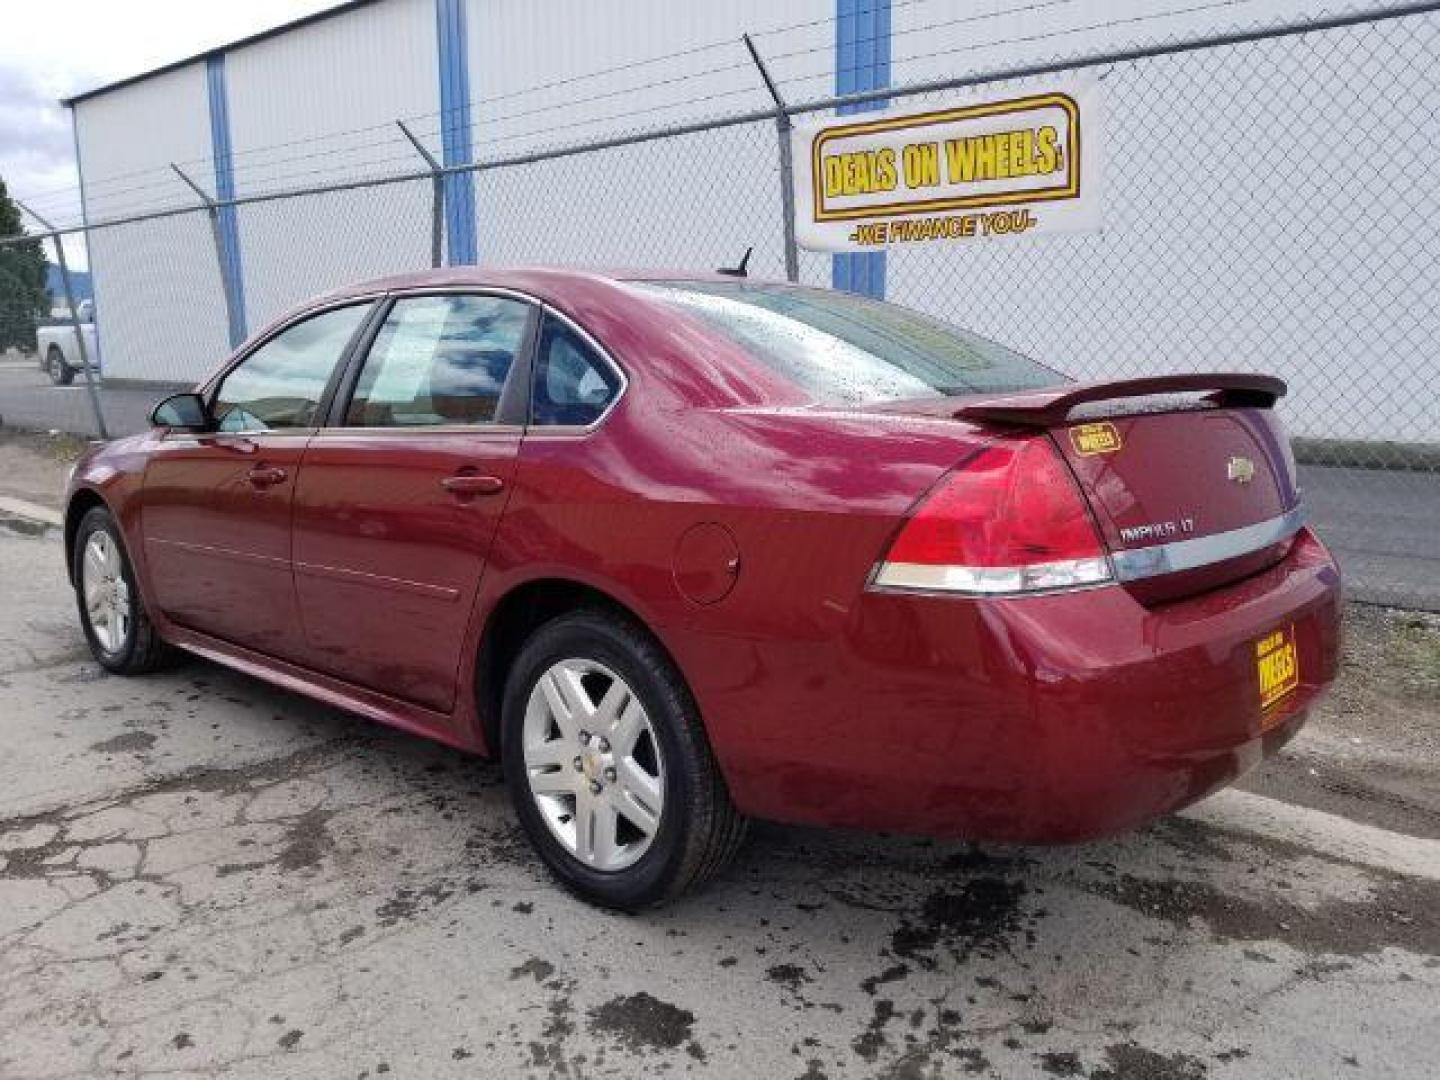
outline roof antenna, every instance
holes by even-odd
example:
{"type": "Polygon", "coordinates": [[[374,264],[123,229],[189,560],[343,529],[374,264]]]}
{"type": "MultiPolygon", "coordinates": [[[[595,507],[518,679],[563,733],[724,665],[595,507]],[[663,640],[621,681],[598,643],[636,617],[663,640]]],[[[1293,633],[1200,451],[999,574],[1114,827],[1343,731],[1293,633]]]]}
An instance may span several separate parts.
{"type": "Polygon", "coordinates": [[[717,273],[722,275],[740,278],[748,278],[748,263],[753,252],[753,246],[747,248],[737,267],[723,267],[717,268],[717,273]]]}

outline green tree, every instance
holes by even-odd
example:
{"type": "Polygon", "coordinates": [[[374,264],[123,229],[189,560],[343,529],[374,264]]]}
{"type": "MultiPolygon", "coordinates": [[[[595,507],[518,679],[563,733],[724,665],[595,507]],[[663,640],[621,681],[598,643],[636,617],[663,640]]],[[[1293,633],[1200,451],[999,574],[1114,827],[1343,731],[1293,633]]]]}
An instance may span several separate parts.
{"type": "Polygon", "coordinates": [[[11,244],[2,243],[4,238],[26,235],[20,210],[10,197],[4,180],[0,177],[0,350],[14,346],[31,349],[35,346],[36,318],[49,313],[51,299],[46,285],[47,263],[41,241],[33,239],[11,244]]]}

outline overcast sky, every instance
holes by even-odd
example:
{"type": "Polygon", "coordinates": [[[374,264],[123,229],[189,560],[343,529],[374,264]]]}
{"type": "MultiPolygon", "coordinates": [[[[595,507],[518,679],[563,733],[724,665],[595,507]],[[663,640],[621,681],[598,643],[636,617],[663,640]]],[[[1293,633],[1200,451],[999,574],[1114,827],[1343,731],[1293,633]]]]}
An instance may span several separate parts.
{"type": "Polygon", "coordinates": [[[34,0],[5,4],[0,33],[0,174],[15,195],[39,197],[60,216],[68,218],[56,189],[73,192],[77,186],[69,117],[57,99],[135,74],[336,4],[336,0],[245,0],[241,3],[198,3],[193,0],[34,0]]]}

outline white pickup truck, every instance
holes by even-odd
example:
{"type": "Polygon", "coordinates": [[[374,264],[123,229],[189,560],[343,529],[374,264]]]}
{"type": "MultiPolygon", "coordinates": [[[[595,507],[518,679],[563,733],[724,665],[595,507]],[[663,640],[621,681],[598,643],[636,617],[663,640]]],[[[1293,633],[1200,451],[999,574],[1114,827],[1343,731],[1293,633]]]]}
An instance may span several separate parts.
{"type": "MultiPolygon", "coordinates": [[[[69,385],[82,370],[83,366],[73,325],[67,320],[57,320],[48,325],[36,327],[37,349],[41,367],[55,385],[69,385]]],[[[100,370],[94,314],[93,300],[83,300],[78,306],[85,351],[91,370],[98,374],[100,370]]]]}

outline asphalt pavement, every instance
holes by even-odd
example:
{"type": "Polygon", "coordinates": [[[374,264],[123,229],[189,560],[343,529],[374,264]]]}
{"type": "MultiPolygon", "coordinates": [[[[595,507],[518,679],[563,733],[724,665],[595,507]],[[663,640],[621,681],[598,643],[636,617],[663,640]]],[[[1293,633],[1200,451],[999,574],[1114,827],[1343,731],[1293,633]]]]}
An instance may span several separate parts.
{"type": "Polygon", "coordinates": [[[1318,534],[1338,557],[1345,575],[1347,593],[1358,599],[1440,613],[1440,473],[1389,471],[1303,465],[1298,468],[1302,492],[1318,534]]]}
{"type": "Polygon", "coordinates": [[[1440,819],[1434,742],[1440,698],[1427,658],[1440,653],[1440,621],[1375,613],[1349,636],[1375,645],[1347,675],[1347,688],[1256,781],[1128,837],[1065,849],[1013,849],[758,825],[736,864],[708,888],[665,910],[630,918],[588,908],[557,889],[525,846],[495,766],[338,712],[198,660],[143,680],[108,677],[87,659],[54,530],[13,517],[0,519],[0,899],[0,1077],[17,1080],[158,1075],[235,1078],[741,1077],[816,1080],[845,1077],[1088,1077],[1092,1080],[1415,1078],[1431,1074],[1440,1051],[1440,819]],[[1360,761],[1391,785],[1382,823],[1348,780],[1360,761]],[[1394,779],[1397,759],[1412,768],[1407,784],[1394,779]],[[1331,796],[1317,775],[1352,794],[1331,796]]]}
{"type": "MultiPolygon", "coordinates": [[[[55,386],[33,361],[7,358],[0,361],[0,425],[35,431],[55,430],[93,438],[97,432],[93,408],[83,375],[78,374],[70,386],[55,386]]],[[[146,429],[151,411],[157,401],[183,387],[134,386],[130,387],[106,385],[99,394],[108,432],[113,437],[135,433],[146,429]]]]}

